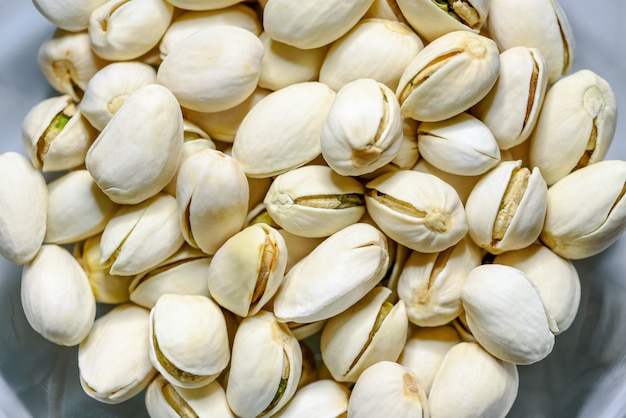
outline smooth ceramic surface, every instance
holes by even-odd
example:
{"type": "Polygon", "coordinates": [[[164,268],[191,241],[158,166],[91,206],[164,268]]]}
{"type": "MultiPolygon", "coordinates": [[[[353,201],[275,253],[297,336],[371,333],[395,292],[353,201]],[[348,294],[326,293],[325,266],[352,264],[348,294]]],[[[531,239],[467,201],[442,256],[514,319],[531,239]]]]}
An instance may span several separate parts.
{"type": "MultiPolygon", "coordinates": [[[[520,379],[520,392],[509,417],[625,417],[626,410],[626,236],[602,254],[576,263],[581,277],[583,293],[580,309],[576,321],[568,331],[557,337],[555,349],[549,357],[536,365],[519,367],[520,379]]],[[[31,330],[23,314],[20,299],[20,268],[0,257],[0,417],[146,417],[142,394],[121,405],[106,405],[93,400],[83,393],[79,383],[77,361],[77,348],[60,347],[48,342],[31,330]]],[[[40,16],[30,1],[22,0],[2,0],[0,6],[0,152],[17,151],[24,154],[21,142],[21,121],[29,109],[42,99],[56,94],[48,85],[38,68],[36,59],[39,46],[53,31],[53,26],[40,16]]],[[[574,70],[588,68],[607,79],[615,91],[620,112],[616,136],[606,159],[626,159],[626,4],[623,0],[560,0],[574,30],[578,51],[574,70]]]]}

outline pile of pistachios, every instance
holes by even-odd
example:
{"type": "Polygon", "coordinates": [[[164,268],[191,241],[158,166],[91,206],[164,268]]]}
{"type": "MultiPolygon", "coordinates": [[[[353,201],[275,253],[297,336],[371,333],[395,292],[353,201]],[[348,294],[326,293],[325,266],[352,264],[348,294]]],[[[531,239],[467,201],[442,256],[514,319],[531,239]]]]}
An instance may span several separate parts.
{"type": "Polygon", "coordinates": [[[0,254],[23,267],[21,297],[25,316],[35,331],[56,344],[78,347],[79,380],[86,394],[104,403],[120,403],[143,392],[151,417],[505,417],[516,398],[519,382],[517,366],[538,362],[551,353],[556,337],[573,323],[581,297],[580,279],[571,260],[590,257],[608,248],[626,229],[626,161],[603,161],[616,129],[616,102],[609,83],[588,69],[568,74],[575,56],[573,33],[557,0],[258,0],[33,0],[38,10],[58,28],[39,50],[40,70],[59,94],[34,105],[23,121],[23,142],[29,159],[13,151],[0,156],[0,254]],[[96,303],[117,305],[96,320],[96,303]],[[48,184],[41,172],[57,174],[48,184]]]}

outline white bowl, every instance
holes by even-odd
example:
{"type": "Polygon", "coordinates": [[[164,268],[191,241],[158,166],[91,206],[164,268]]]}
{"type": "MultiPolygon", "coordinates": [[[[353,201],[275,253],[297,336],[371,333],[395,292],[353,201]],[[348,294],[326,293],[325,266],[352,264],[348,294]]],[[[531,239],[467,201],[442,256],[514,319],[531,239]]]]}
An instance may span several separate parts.
{"type": "MultiPolygon", "coordinates": [[[[554,351],[544,360],[534,365],[519,367],[521,389],[509,417],[626,417],[626,237],[623,237],[602,254],[575,263],[580,274],[583,294],[577,318],[571,328],[557,338],[554,351]]],[[[106,405],[93,400],[83,393],[79,383],[76,348],[59,347],[45,340],[30,328],[23,313],[20,300],[20,268],[0,257],[0,417],[56,416],[71,417],[146,417],[142,394],[121,405],[106,405]]],[[[35,9],[31,2],[20,0],[2,0],[0,6],[0,152],[17,151],[24,154],[21,138],[21,121],[30,108],[44,98],[57,94],[48,85],[37,66],[37,49],[54,29],[35,9]]],[[[575,70],[589,68],[610,82],[617,96],[619,109],[626,113],[626,10],[623,0],[561,0],[562,5],[574,30],[577,47],[575,70]]],[[[606,158],[626,160],[626,118],[623,113],[619,117],[615,139],[606,158]]]]}

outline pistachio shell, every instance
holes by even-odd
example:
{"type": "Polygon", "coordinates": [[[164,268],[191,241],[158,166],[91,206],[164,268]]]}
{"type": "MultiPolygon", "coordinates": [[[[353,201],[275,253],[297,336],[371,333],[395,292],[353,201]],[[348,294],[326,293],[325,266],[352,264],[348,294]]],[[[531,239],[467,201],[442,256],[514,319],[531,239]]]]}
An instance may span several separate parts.
{"type": "Polygon", "coordinates": [[[25,157],[15,152],[8,152],[0,155],[0,205],[2,209],[0,213],[0,254],[13,263],[20,264],[28,262],[34,258],[42,244],[46,230],[48,195],[45,180],[41,173],[35,169],[25,157]]]}
{"type": "Polygon", "coordinates": [[[86,276],[78,263],[66,249],[55,245],[43,245],[33,260],[26,264],[23,270],[21,285],[21,300],[25,315],[31,327],[45,338],[57,344],[71,346],[78,344],[88,335],[95,319],[95,300],[86,276]]]}
{"type": "Polygon", "coordinates": [[[287,405],[272,416],[278,418],[334,418],[344,416],[347,412],[349,394],[349,390],[341,384],[329,379],[323,379],[311,383],[299,389],[287,405]]]}
{"type": "Polygon", "coordinates": [[[125,304],[117,306],[96,320],[87,338],[80,343],[78,350],[78,363],[81,386],[87,395],[103,403],[115,404],[123,402],[140,393],[157,374],[151,363],[149,353],[149,311],[145,309],[132,304],[125,304]]]}
{"type": "Polygon", "coordinates": [[[226,8],[242,1],[243,0],[168,0],[170,3],[179,8],[189,10],[209,10],[226,8]]]}
{"type": "Polygon", "coordinates": [[[33,4],[43,16],[56,26],[67,31],[78,32],[87,28],[90,14],[99,6],[106,2],[106,0],[90,0],[78,3],[71,0],[66,1],[50,0],[34,0],[33,4]]]}
{"type": "Polygon", "coordinates": [[[226,367],[230,358],[229,344],[225,319],[219,306],[206,296],[166,294],[159,297],[150,314],[150,358],[153,365],[170,383],[178,387],[193,388],[205,386],[214,380],[226,367]]]}
{"type": "Polygon", "coordinates": [[[135,204],[143,201],[157,194],[174,176],[181,158],[183,139],[183,121],[180,108],[174,96],[163,86],[151,84],[137,90],[129,96],[88,150],[85,160],[87,169],[103,192],[116,203],[135,204]]]}

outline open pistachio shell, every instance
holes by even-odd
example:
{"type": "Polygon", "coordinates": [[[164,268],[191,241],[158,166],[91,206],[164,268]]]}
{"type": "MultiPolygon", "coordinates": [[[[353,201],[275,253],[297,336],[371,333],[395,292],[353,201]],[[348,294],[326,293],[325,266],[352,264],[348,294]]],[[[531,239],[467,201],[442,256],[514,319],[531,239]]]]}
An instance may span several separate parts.
{"type": "Polygon", "coordinates": [[[208,284],[211,295],[221,306],[242,317],[254,315],[273,297],[282,282],[287,260],[287,248],[283,238],[274,228],[262,223],[257,223],[246,228],[227,240],[215,254],[208,269],[208,284]]]}
{"type": "Polygon", "coordinates": [[[178,387],[193,388],[205,386],[216,379],[219,374],[225,369],[230,359],[230,354],[226,323],[221,310],[218,305],[206,296],[166,294],[159,297],[150,314],[150,358],[154,366],[169,382],[178,387]]]}
{"type": "Polygon", "coordinates": [[[342,382],[355,382],[363,371],[370,366],[382,360],[396,361],[401,352],[407,337],[408,323],[404,302],[400,301],[394,304],[389,301],[391,290],[384,287],[376,287],[362,299],[346,311],[328,320],[321,335],[320,349],[323,361],[335,380],[342,382]]]}
{"type": "Polygon", "coordinates": [[[117,306],[96,320],[87,338],[80,343],[78,350],[78,363],[81,386],[87,395],[103,403],[115,404],[123,402],[138,394],[147,387],[151,380],[156,376],[157,372],[152,366],[149,353],[149,311],[145,309],[132,304],[124,304],[117,306]]]}
{"type": "Polygon", "coordinates": [[[297,340],[284,324],[279,323],[271,312],[262,310],[255,315],[244,319],[237,330],[232,350],[232,358],[226,390],[227,400],[234,413],[243,418],[251,418],[262,415],[271,415],[283,407],[294,395],[301,375],[302,365],[302,353],[297,340]]]}

